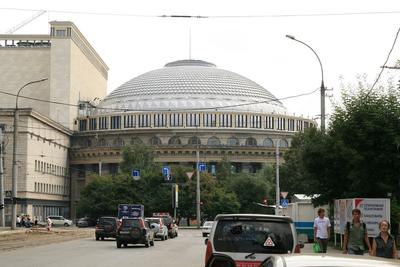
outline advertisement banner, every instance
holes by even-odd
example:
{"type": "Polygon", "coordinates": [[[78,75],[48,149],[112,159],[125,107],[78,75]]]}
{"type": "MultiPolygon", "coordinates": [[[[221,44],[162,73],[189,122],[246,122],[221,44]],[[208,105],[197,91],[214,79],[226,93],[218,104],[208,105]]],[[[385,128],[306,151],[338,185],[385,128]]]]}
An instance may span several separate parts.
{"type": "Polygon", "coordinates": [[[361,213],[361,219],[366,225],[369,238],[370,237],[374,237],[378,235],[379,231],[378,224],[380,220],[385,219],[390,221],[390,199],[366,198],[356,198],[352,199],[341,199],[335,200],[334,225],[334,229],[335,233],[345,234],[346,223],[352,221],[352,210],[356,208],[360,209],[361,213]]]}

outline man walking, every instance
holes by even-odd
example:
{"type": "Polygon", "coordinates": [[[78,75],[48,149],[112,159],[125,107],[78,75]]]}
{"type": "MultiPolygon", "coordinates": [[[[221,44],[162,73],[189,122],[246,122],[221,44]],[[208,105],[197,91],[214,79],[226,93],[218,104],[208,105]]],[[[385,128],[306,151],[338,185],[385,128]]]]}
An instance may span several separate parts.
{"type": "Polygon", "coordinates": [[[331,225],[329,220],[325,215],[325,211],[323,208],[319,208],[318,211],[318,217],[315,218],[314,223],[314,240],[319,243],[319,245],[321,249],[321,253],[326,253],[327,251],[327,244],[330,237],[330,229],[331,225]]]}
{"type": "Polygon", "coordinates": [[[347,222],[345,232],[344,239],[343,254],[349,254],[364,255],[365,245],[366,244],[368,248],[369,254],[371,254],[371,246],[368,237],[367,231],[365,223],[360,220],[361,215],[361,211],[358,209],[352,209],[352,222],[347,222]]]}

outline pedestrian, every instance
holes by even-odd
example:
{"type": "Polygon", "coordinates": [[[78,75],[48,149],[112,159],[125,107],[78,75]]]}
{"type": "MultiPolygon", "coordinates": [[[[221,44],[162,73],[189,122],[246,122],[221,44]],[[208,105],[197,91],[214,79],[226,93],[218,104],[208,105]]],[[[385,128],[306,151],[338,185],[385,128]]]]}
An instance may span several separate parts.
{"type": "Polygon", "coordinates": [[[18,215],[17,214],[16,225],[17,227],[21,227],[21,217],[18,215]]]}
{"type": "Polygon", "coordinates": [[[21,221],[21,227],[25,227],[26,226],[25,222],[26,224],[25,220],[25,216],[22,216],[21,221]]]}
{"type": "Polygon", "coordinates": [[[379,228],[380,232],[378,236],[373,239],[372,252],[371,254],[374,256],[386,258],[392,258],[397,259],[397,252],[395,240],[393,236],[389,234],[390,224],[387,220],[381,220],[379,223],[379,228]]]}
{"type": "Polygon", "coordinates": [[[368,247],[369,254],[372,254],[371,246],[369,242],[367,231],[365,223],[361,221],[361,211],[358,209],[352,209],[352,222],[347,222],[344,237],[343,254],[349,254],[364,255],[365,245],[368,247]]]}
{"type": "Polygon", "coordinates": [[[46,227],[48,231],[51,231],[52,223],[51,219],[48,217],[47,218],[47,227],[46,227]]]}
{"type": "Polygon", "coordinates": [[[35,216],[34,225],[36,228],[38,225],[38,221],[37,216],[35,216]]]}
{"type": "Polygon", "coordinates": [[[29,216],[27,216],[27,220],[25,224],[26,228],[30,228],[32,225],[31,220],[29,216]]]}
{"type": "Polygon", "coordinates": [[[331,225],[330,220],[326,217],[325,216],[325,211],[323,208],[319,208],[318,211],[318,215],[314,220],[314,239],[319,245],[321,249],[321,253],[326,253],[327,251],[327,247],[328,241],[330,237],[330,231],[331,225]]]}

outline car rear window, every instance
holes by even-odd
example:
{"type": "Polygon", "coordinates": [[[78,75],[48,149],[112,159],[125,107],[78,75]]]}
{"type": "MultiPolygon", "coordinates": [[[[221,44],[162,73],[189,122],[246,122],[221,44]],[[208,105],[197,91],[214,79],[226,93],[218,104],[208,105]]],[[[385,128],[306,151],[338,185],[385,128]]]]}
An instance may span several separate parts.
{"type": "Polygon", "coordinates": [[[167,225],[171,224],[172,222],[172,218],[170,217],[163,217],[162,219],[164,224],[167,225]]]}
{"type": "Polygon", "coordinates": [[[99,221],[100,224],[105,225],[115,225],[116,223],[115,219],[113,218],[100,218],[99,221]]]}
{"type": "Polygon", "coordinates": [[[244,221],[238,220],[220,220],[217,224],[214,236],[213,243],[216,251],[251,253],[277,253],[282,254],[291,252],[293,248],[293,235],[290,223],[286,222],[281,222],[264,220],[248,220],[244,221]]]}
{"type": "Polygon", "coordinates": [[[210,226],[214,225],[213,224],[213,222],[205,222],[204,225],[205,227],[210,226]]]}
{"type": "Polygon", "coordinates": [[[160,223],[160,219],[147,219],[151,225],[151,223],[161,224],[160,223]]]}
{"type": "Polygon", "coordinates": [[[140,227],[140,225],[139,220],[135,219],[126,219],[122,221],[122,226],[125,227],[140,227]]]}

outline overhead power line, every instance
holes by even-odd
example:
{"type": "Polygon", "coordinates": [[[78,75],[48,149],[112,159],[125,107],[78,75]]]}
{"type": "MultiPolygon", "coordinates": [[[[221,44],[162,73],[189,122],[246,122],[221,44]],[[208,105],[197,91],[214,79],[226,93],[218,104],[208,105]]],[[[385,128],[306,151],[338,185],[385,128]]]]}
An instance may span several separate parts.
{"type": "MultiPolygon", "coordinates": [[[[175,109],[167,108],[158,111],[192,111],[207,110],[211,110],[226,109],[235,107],[253,105],[274,102],[278,102],[282,100],[285,100],[304,96],[313,94],[319,90],[318,88],[310,92],[280,98],[276,98],[272,97],[267,100],[250,102],[246,103],[231,105],[216,106],[203,108],[197,108],[179,109],[175,109]]],[[[118,111],[125,112],[132,111],[130,112],[141,111],[154,111],[154,109],[134,109],[112,108],[106,108],[93,106],[93,109],[103,110],[118,111]]],[[[49,103],[70,106],[79,107],[79,105],[47,100],[24,96],[19,96],[19,98],[23,98],[31,100],[49,103]]],[[[8,93],[9,92],[0,91],[0,94],[4,94],[13,96],[17,96],[16,94],[8,93]]]]}
{"type": "MultiPolygon", "coordinates": [[[[391,15],[400,14],[400,11],[396,10],[388,11],[375,11],[353,12],[342,12],[320,13],[298,13],[276,14],[244,15],[199,15],[177,14],[158,14],[160,15],[152,14],[147,15],[145,14],[121,13],[103,12],[80,11],[66,10],[48,9],[44,11],[55,13],[75,14],[84,15],[109,16],[129,17],[148,18],[182,18],[193,19],[191,18],[200,19],[227,19],[236,18],[240,19],[255,18],[274,18],[307,17],[314,17],[337,16],[344,16],[367,15],[391,15]]],[[[38,12],[43,9],[8,8],[0,8],[0,10],[28,11],[34,11],[38,12]]]]}

